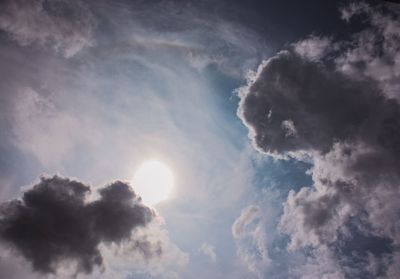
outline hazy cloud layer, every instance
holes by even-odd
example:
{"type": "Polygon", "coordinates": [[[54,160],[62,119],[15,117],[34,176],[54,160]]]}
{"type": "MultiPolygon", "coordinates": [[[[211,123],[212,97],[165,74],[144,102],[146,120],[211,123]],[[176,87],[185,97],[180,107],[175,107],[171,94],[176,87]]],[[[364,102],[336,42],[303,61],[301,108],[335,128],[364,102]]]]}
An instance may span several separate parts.
{"type": "MultiPolygon", "coordinates": [[[[89,140],[86,132],[77,133],[76,131],[81,130],[83,125],[81,120],[77,117],[61,110],[53,101],[53,99],[42,92],[38,92],[29,87],[26,88],[19,88],[16,93],[17,99],[11,113],[12,132],[15,137],[14,144],[22,150],[33,153],[43,165],[49,165],[53,166],[58,164],[62,158],[67,158],[71,153],[76,145],[89,140]]],[[[95,133],[89,132],[92,136],[95,133]]]]}
{"type": "MultiPolygon", "coordinates": [[[[160,160],[169,165],[178,179],[174,191],[174,202],[167,201],[161,206],[170,210],[165,217],[179,246],[189,240],[196,244],[192,251],[198,253],[197,241],[193,236],[202,234],[200,241],[216,229],[211,224],[219,215],[214,209],[230,211],[231,205],[241,197],[252,171],[247,150],[243,150],[243,134],[232,112],[232,100],[228,100],[233,81],[232,76],[239,77],[259,60],[258,51],[264,48],[262,41],[241,25],[230,22],[205,9],[178,1],[101,1],[66,1],[4,2],[4,7],[11,11],[3,16],[1,54],[3,64],[0,102],[1,142],[9,141],[14,152],[8,158],[15,155],[17,166],[8,172],[23,181],[11,181],[1,198],[7,199],[15,195],[21,185],[28,183],[39,173],[60,173],[77,177],[94,185],[101,185],[113,178],[132,179],[135,169],[145,160],[152,158],[160,160]],[[210,217],[210,213],[200,210],[205,206],[215,214],[204,223],[193,221],[192,211],[210,217]],[[75,5],[83,5],[79,15],[73,13],[75,5]],[[64,27],[70,28],[71,34],[63,34],[64,27]],[[27,167],[20,167],[20,161],[30,163],[27,167]],[[218,199],[217,203],[210,203],[210,196],[218,199]],[[23,22],[25,18],[32,18],[30,24],[23,22]],[[52,10],[49,4],[60,5],[52,10]],[[86,15],[88,21],[78,19],[86,15]],[[203,150],[200,146],[207,146],[207,153],[203,150]],[[97,19],[92,22],[91,13],[97,19]],[[71,14],[64,9],[72,9],[71,14]],[[61,14],[53,14],[55,9],[61,14]]],[[[132,241],[117,250],[120,257],[99,247],[107,271],[115,271],[115,278],[124,278],[142,273],[146,276],[191,278],[190,271],[181,275],[190,258],[168,240],[168,233],[163,230],[159,233],[166,240],[160,244],[152,238],[154,251],[160,246],[163,254],[146,261],[132,241]],[[133,256],[127,246],[132,246],[133,256]]],[[[228,228],[222,240],[214,243],[235,249],[228,228]]],[[[234,253],[223,253],[224,260],[234,257],[234,253]]]]}
{"type": "Polygon", "coordinates": [[[12,200],[1,205],[0,238],[4,245],[21,255],[32,264],[33,270],[45,273],[56,273],[58,268],[64,264],[74,263],[77,267],[77,272],[91,273],[94,267],[103,265],[103,257],[99,249],[99,244],[121,244],[125,242],[131,243],[131,248],[147,259],[159,256],[162,252],[161,246],[157,243],[153,243],[147,240],[145,235],[139,238],[131,239],[133,230],[146,226],[155,216],[153,210],[144,205],[128,184],[118,181],[106,186],[98,191],[99,196],[96,200],[88,201],[87,197],[91,190],[89,186],[77,181],[56,176],[47,178],[42,177],[40,181],[30,189],[26,190],[20,200],[12,200]]]}
{"type": "Polygon", "coordinates": [[[323,266],[322,261],[330,262],[331,268],[315,278],[341,278],[345,275],[355,277],[375,278],[379,276],[394,278],[394,266],[398,265],[396,254],[400,243],[399,203],[400,165],[400,106],[396,98],[399,84],[398,43],[400,32],[397,15],[380,13],[365,4],[351,5],[342,12],[345,19],[350,19],[354,14],[365,13],[372,26],[355,35],[352,42],[338,42],[335,49],[328,46],[328,42],[315,37],[295,44],[292,50],[282,51],[261,64],[258,70],[249,77],[248,85],[240,89],[239,94],[241,99],[238,114],[249,129],[249,136],[258,150],[270,155],[289,156],[311,160],[314,165],[311,171],[314,185],[289,193],[280,222],[280,229],[291,237],[288,249],[295,250],[306,247],[325,252],[326,257],[310,257],[309,267],[323,266]],[[357,234],[361,235],[377,245],[382,251],[373,247],[366,247],[357,252],[355,244],[361,241],[357,234]],[[334,56],[332,65],[329,55],[334,56]]]}
{"type": "Polygon", "coordinates": [[[37,46],[53,48],[56,52],[60,53],[66,57],[70,57],[74,55],[83,48],[92,44],[92,35],[95,24],[93,17],[83,1],[77,0],[68,1],[62,0],[49,1],[41,0],[25,1],[27,0],[5,0],[0,5],[0,28],[9,33],[10,37],[22,45],[36,44],[37,46]]]}

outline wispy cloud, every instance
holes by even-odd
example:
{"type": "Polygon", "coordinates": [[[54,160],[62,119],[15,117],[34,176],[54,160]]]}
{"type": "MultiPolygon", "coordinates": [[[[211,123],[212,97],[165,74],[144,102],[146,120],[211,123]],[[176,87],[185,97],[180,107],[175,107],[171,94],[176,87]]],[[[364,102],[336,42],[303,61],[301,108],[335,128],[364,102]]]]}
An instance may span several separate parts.
{"type": "Polygon", "coordinates": [[[271,262],[266,245],[266,229],[263,222],[261,208],[255,205],[251,205],[244,209],[242,211],[239,217],[237,218],[232,226],[232,233],[237,245],[237,252],[242,261],[246,264],[248,269],[262,279],[265,270],[271,262]]]}
{"type": "Polygon", "coordinates": [[[204,242],[199,249],[203,254],[210,258],[210,259],[214,264],[217,260],[217,258],[215,246],[212,245],[205,242],[204,242]]]}
{"type": "Polygon", "coordinates": [[[67,57],[73,56],[83,48],[93,44],[93,34],[96,23],[92,14],[85,4],[85,3],[79,0],[67,1],[47,1],[39,0],[29,1],[19,0],[13,1],[3,1],[1,5],[0,20],[0,28],[8,32],[13,39],[24,46],[33,44],[42,47],[49,47],[67,57]]]}

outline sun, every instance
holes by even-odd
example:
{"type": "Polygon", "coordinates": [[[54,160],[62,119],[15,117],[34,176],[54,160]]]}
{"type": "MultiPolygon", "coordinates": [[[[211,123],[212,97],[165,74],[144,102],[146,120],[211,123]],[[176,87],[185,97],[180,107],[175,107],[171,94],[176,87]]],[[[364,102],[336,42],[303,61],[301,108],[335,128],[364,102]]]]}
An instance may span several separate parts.
{"type": "Polygon", "coordinates": [[[169,167],[164,164],[160,162],[155,160],[144,162],[135,173],[133,180],[133,187],[136,193],[142,197],[144,203],[150,205],[154,205],[169,198],[174,185],[174,177],[172,172],[169,167]]]}

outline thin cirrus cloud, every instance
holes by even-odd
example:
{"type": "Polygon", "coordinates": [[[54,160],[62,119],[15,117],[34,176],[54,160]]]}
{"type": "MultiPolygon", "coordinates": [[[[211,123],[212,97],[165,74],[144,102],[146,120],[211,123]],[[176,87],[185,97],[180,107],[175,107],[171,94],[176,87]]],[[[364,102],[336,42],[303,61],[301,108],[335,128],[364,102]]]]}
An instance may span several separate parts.
{"type": "Polygon", "coordinates": [[[255,205],[251,205],[241,211],[241,213],[232,226],[232,233],[236,243],[238,256],[246,264],[247,268],[259,278],[263,278],[263,274],[268,267],[271,261],[268,252],[266,241],[266,229],[263,222],[263,215],[260,207],[255,205]]]}
{"type": "MultiPolygon", "coordinates": [[[[21,186],[29,183],[40,173],[61,173],[68,177],[77,177],[94,185],[101,185],[119,178],[129,180],[142,160],[153,157],[170,160],[179,174],[177,202],[190,201],[189,209],[172,208],[166,223],[169,227],[176,225],[173,241],[160,215],[144,226],[132,227],[130,241],[109,240],[98,238],[91,248],[93,253],[87,255],[89,264],[79,254],[66,244],[53,251],[43,251],[51,260],[40,266],[28,250],[15,244],[16,240],[6,240],[12,251],[6,250],[1,260],[5,267],[9,262],[20,263],[25,269],[18,269],[19,264],[9,264],[8,277],[37,278],[47,272],[48,277],[65,278],[78,271],[81,278],[125,278],[131,276],[151,276],[165,278],[189,278],[194,275],[185,269],[196,264],[189,261],[188,246],[184,253],[176,243],[194,240],[193,234],[213,229],[203,212],[197,216],[187,213],[201,208],[223,208],[240,198],[251,174],[249,152],[235,142],[240,137],[218,105],[220,94],[205,76],[211,65],[231,78],[240,76],[248,66],[256,62],[261,45],[256,42],[249,48],[247,42],[254,40],[254,34],[240,26],[206,14],[199,16],[188,6],[185,13],[167,14],[178,7],[163,1],[142,6],[137,0],[137,9],[131,9],[130,4],[114,5],[107,1],[96,2],[36,1],[31,3],[6,1],[3,5],[9,11],[0,15],[4,39],[0,56],[9,66],[0,70],[3,74],[1,111],[2,143],[19,155],[27,166],[22,175],[3,173],[9,183],[2,185],[7,195],[2,196],[2,201],[16,196],[21,186]],[[159,22],[145,22],[157,13],[170,15],[159,22]],[[220,202],[212,205],[208,203],[210,196],[223,197],[220,202]],[[33,265],[36,272],[32,273],[29,267],[33,265]],[[227,134],[233,139],[226,142],[227,134]],[[77,265],[78,270],[68,265],[77,265]],[[180,26],[189,26],[181,30],[180,26]]],[[[222,242],[230,242],[230,230],[226,230],[227,237],[222,242]]],[[[232,256],[228,255],[217,256],[219,261],[232,256]]],[[[207,250],[213,262],[212,248],[207,250]]],[[[191,252],[198,252],[198,245],[191,252]]]]}
{"type": "Polygon", "coordinates": [[[351,42],[342,41],[329,44],[327,39],[312,37],[298,43],[291,49],[282,51],[262,63],[256,73],[249,79],[248,84],[239,90],[240,102],[238,114],[249,129],[249,135],[256,149],[263,153],[282,158],[291,157],[313,161],[312,176],[314,185],[290,192],[284,206],[279,226],[281,231],[290,237],[288,250],[297,251],[303,248],[311,248],[306,264],[301,268],[294,268],[292,272],[298,275],[315,274],[316,270],[323,271],[318,277],[341,278],[348,276],[384,276],[388,278],[398,278],[396,270],[400,237],[398,224],[399,170],[400,106],[397,101],[394,88],[398,86],[397,74],[398,38],[399,34],[398,15],[381,13],[366,4],[354,4],[342,9],[343,18],[348,20],[356,14],[362,14],[370,20],[370,27],[356,34],[351,42]],[[293,124],[291,130],[295,129],[296,133],[288,133],[288,121],[293,124]],[[355,244],[365,248],[357,251],[355,244]],[[375,248],[365,243],[376,243],[375,248]],[[334,68],[330,62],[334,56],[334,68]]]}

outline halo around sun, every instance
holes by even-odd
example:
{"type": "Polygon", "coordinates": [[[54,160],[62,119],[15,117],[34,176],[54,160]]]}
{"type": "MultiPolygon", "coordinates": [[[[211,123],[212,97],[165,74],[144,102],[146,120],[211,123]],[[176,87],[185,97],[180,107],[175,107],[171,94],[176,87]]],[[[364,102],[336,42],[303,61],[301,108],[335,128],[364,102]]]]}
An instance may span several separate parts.
{"type": "Polygon", "coordinates": [[[135,173],[133,179],[133,187],[135,191],[142,199],[145,204],[154,205],[169,198],[173,188],[174,184],[174,177],[172,172],[168,166],[158,161],[154,160],[149,160],[151,161],[147,161],[140,166],[135,173]]]}

